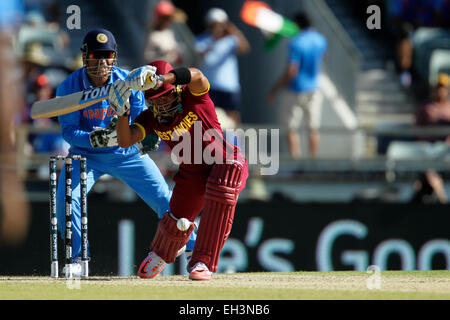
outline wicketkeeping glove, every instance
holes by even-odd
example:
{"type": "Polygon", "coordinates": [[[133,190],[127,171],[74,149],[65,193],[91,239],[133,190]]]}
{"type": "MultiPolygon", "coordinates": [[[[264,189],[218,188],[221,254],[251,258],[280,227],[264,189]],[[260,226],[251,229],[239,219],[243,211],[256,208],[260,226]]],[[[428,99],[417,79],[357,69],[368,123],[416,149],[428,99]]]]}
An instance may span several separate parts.
{"type": "Polygon", "coordinates": [[[125,81],[119,79],[114,82],[109,91],[109,101],[111,106],[120,117],[127,113],[130,108],[129,98],[131,94],[131,91],[127,85],[125,81]]]}
{"type": "Polygon", "coordinates": [[[159,88],[162,84],[163,79],[161,75],[157,75],[156,72],[157,68],[153,66],[147,66],[140,67],[133,70],[129,73],[125,80],[126,85],[130,88],[134,90],[139,90],[144,91],[150,89],[155,89],[159,88]]]}
{"type": "Polygon", "coordinates": [[[91,132],[89,136],[90,142],[92,147],[97,148],[102,148],[107,147],[118,146],[117,133],[116,128],[118,116],[114,116],[111,121],[106,128],[98,127],[94,127],[95,130],[91,132]]]}
{"type": "Polygon", "coordinates": [[[145,154],[154,151],[158,150],[161,140],[159,136],[155,133],[150,133],[152,134],[147,135],[138,145],[141,154],[145,154]]]}

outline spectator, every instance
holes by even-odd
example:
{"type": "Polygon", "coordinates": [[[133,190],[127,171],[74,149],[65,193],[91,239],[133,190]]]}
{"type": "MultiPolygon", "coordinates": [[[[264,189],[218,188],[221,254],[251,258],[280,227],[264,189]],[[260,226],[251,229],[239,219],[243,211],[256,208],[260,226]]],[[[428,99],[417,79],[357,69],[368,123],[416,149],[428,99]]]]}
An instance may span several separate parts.
{"type": "Polygon", "coordinates": [[[446,0],[438,0],[434,1],[422,0],[389,0],[390,28],[395,40],[396,52],[396,59],[397,67],[400,77],[400,81],[403,87],[407,88],[411,86],[412,82],[412,73],[413,53],[414,49],[411,40],[415,30],[421,27],[449,27],[448,16],[449,18],[450,1],[446,0]]]}
{"type": "Polygon", "coordinates": [[[62,48],[68,48],[70,44],[70,38],[67,32],[62,28],[60,23],[61,15],[61,5],[56,1],[48,4],[46,8],[47,19],[47,25],[49,29],[59,34],[60,39],[62,48]]]}
{"type": "Polygon", "coordinates": [[[293,159],[297,159],[301,156],[300,139],[298,130],[300,126],[303,114],[306,116],[309,130],[309,153],[310,157],[315,157],[319,146],[319,131],[322,103],[323,99],[319,89],[318,78],[320,73],[323,60],[323,56],[327,47],[327,42],[323,35],[322,35],[311,27],[309,17],[304,13],[300,12],[295,15],[294,20],[302,31],[290,41],[289,48],[288,65],[286,70],[270,91],[268,97],[268,103],[273,104],[276,95],[281,89],[285,89],[281,115],[283,125],[289,129],[288,136],[288,146],[290,154],[293,159]]]}
{"type": "Polygon", "coordinates": [[[411,71],[413,47],[410,38],[414,28],[413,24],[415,19],[414,4],[412,1],[390,0],[389,11],[391,19],[390,27],[395,41],[395,54],[397,69],[400,76],[400,81],[403,87],[407,88],[411,85],[412,81],[411,71]]]}
{"type": "Polygon", "coordinates": [[[174,16],[177,9],[168,1],[160,1],[153,10],[153,17],[144,51],[144,55],[145,63],[156,60],[164,60],[175,66],[181,65],[184,61],[183,57],[186,50],[185,46],[176,38],[175,33],[172,27],[174,16]]]}
{"type": "Polygon", "coordinates": [[[30,11],[25,18],[25,23],[20,28],[17,38],[18,53],[22,55],[26,46],[32,43],[38,43],[42,45],[44,49],[58,52],[62,50],[67,43],[67,38],[64,38],[64,33],[61,33],[61,30],[55,29],[53,25],[49,25],[42,14],[37,11],[30,11]]]}
{"type": "Polygon", "coordinates": [[[200,68],[204,74],[210,81],[210,96],[217,106],[225,110],[226,114],[238,125],[241,121],[240,101],[241,90],[237,54],[247,54],[250,50],[250,45],[243,33],[230,21],[227,14],[223,9],[217,8],[212,8],[207,12],[205,21],[207,28],[207,32],[197,37],[196,48],[202,58],[203,62],[200,68]]]}
{"type": "Polygon", "coordinates": [[[447,198],[442,177],[438,173],[433,170],[427,170],[426,172],[422,173],[416,181],[414,181],[413,188],[413,195],[410,203],[417,204],[443,204],[447,203],[447,198]]]}
{"type": "MultiPolygon", "coordinates": [[[[69,146],[58,131],[52,131],[52,127],[56,127],[57,123],[57,118],[45,118],[33,120],[29,119],[35,128],[48,129],[48,132],[29,135],[29,139],[35,153],[50,153],[64,155],[68,154],[68,150],[69,146]]],[[[48,77],[44,74],[40,74],[34,81],[32,89],[32,93],[34,97],[33,101],[39,101],[53,98],[55,89],[51,86],[48,77]]],[[[31,103],[29,106],[29,111],[31,108],[31,103]]]]}
{"type": "MultiPolygon", "coordinates": [[[[436,85],[432,92],[430,101],[421,108],[416,115],[416,124],[420,126],[426,126],[435,125],[439,126],[446,125],[450,125],[450,110],[449,91],[450,77],[445,74],[440,74],[436,85]]],[[[442,140],[444,140],[450,144],[450,136],[438,137],[435,136],[425,139],[431,142],[442,140]]]]}
{"type": "Polygon", "coordinates": [[[37,43],[30,43],[25,46],[24,51],[21,57],[22,68],[24,74],[25,86],[27,93],[27,104],[33,102],[35,97],[33,95],[33,87],[37,78],[44,70],[44,69],[50,65],[50,59],[44,52],[41,44],[37,43]]]}

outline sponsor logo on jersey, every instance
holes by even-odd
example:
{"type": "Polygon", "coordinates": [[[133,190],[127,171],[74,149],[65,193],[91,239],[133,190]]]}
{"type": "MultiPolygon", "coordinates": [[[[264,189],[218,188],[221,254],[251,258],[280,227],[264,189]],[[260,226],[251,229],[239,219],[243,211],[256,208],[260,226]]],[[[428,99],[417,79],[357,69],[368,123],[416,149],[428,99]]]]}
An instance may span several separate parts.
{"type": "Polygon", "coordinates": [[[83,94],[82,98],[80,102],[81,103],[92,100],[105,97],[109,95],[109,91],[111,84],[102,87],[98,87],[84,91],[83,94]]]}

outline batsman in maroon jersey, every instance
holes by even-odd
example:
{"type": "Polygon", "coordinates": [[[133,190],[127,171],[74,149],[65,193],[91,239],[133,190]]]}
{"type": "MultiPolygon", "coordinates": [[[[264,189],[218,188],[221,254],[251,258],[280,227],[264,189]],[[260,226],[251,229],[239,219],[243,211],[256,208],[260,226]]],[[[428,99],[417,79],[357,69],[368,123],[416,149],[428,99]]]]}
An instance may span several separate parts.
{"type": "Polygon", "coordinates": [[[245,186],[248,175],[247,162],[237,146],[231,145],[223,138],[223,133],[215,111],[215,106],[209,95],[209,81],[197,68],[178,68],[174,70],[170,64],[164,61],[156,61],[149,64],[155,68],[155,87],[144,92],[149,109],[141,113],[132,124],[128,126],[128,115],[120,116],[117,127],[119,146],[124,147],[132,145],[144,139],[147,135],[155,133],[166,142],[180,163],[179,169],[174,178],[175,184],[170,204],[170,209],[161,220],[154,238],[150,246],[150,253],[140,266],[138,273],[142,278],[152,278],[161,272],[166,263],[174,262],[178,252],[187,242],[195,226],[192,221],[201,213],[201,222],[198,228],[196,244],[188,266],[190,270],[189,278],[193,280],[210,280],[212,273],[216,272],[220,253],[231,231],[238,196],[245,186]],[[182,218],[189,219],[190,227],[184,231],[177,229],[177,221],[182,218]]]}

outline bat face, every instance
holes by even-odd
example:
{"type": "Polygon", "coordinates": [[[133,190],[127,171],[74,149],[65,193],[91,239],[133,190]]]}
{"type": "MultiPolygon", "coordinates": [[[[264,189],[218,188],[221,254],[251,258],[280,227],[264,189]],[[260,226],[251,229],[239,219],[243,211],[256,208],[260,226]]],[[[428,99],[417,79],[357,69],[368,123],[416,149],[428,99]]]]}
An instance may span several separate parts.
{"type": "Polygon", "coordinates": [[[49,118],[69,113],[83,109],[108,98],[111,83],[102,87],[91,88],[83,91],[52,99],[35,102],[32,106],[31,111],[31,119],[45,118],[49,118]]]}

